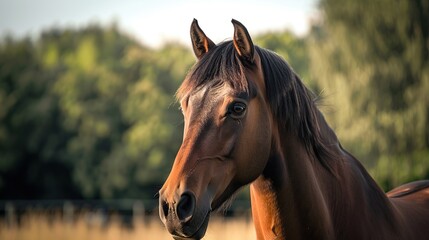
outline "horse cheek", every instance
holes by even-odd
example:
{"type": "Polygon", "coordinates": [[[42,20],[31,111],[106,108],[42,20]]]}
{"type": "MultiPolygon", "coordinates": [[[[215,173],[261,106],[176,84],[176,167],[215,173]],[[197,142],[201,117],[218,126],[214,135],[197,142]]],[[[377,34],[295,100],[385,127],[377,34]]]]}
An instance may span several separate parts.
{"type": "Polygon", "coordinates": [[[254,103],[255,106],[249,106],[248,116],[247,116],[244,130],[240,138],[239,142],[241,142],[239,152],[238,176],[239,180],[245,184],[249,183],[256,179],[262,172],[268,160],[271,146],[271,125],[267,111],[258,104],[254,103]]]}

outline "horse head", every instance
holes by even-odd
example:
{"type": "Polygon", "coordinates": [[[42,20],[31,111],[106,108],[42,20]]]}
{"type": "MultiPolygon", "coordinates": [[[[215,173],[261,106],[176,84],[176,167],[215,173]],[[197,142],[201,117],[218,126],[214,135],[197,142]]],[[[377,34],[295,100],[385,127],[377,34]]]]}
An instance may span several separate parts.
{"type": "Polygon", "coordinates": [[[195,19],[191,26],[191,35],[193,50],[198,60],[185,79],[177,93],[184,119],[184,131],[182,144],[177,154],[171,171],[160,192],[159,205],[160,217],[168,230],[176,239],[188,238],[193,239],[199,239],[203,237],[207,229],[210,213],[220,207],[241,187],[255,180],[262,173],[270,154],[273,122],[269,105],[265,96],[265,89],[261,61],[250,36],[246,28],[238,21],[232,20],[234,28],[233,40],[221,43],[217,45],[212,42],[199,27],[198,23],[195,19]]]}

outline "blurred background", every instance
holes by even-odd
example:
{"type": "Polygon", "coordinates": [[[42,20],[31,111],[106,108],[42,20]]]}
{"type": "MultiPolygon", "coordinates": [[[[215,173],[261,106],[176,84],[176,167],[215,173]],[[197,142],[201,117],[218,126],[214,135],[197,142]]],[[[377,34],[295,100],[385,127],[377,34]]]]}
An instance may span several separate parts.
{"type": "MultiPolygon", "coordinates": [[[[195,60],[190,47],[189,28],[193,18],[197,18],[204,31],[215,42],[231,39],[233,31],[231,17],[241,21],[248,29],[257,45],[273,50],[283,56],[311,89],[323,97],[321,109],[339,137],[342,145],[361,161],[385,191],[408,181],[429,178],[429,33],[429,0],[378,0],[234,1],[112,1],[0,0],[0,239],[170,239],[158,218],[156,194],[168,174],[181,141],[183,121],[174,97],[175,92],[195,60]]],[[[206,239],[255,239],[249,208],[248,189],[244,187],[229,210],[214,217],[209,227],[206,239]]]]}

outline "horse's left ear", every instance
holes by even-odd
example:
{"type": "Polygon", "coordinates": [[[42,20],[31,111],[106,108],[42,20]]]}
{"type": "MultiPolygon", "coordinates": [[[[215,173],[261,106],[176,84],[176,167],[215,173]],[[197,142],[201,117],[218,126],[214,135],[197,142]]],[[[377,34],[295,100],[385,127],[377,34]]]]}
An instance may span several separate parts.
{"type": "Polygon", "coordinates": [[[200,27],[199,28],[198,21],[194,19],[191,25],[190,33],[194,52],[198,60],[202,58],[210,49],[216,46],[214,42],[207,37],[200,27]]]}
{"type": "Polygon", "coordinates": [[[234,26],[234,30],[233,43],[236,50],[241,58],[248,62],[253,63],[254,59],[254,46],[251,38],[246,28],[238,21],[234,19],[232,19],[232,23],[234,26]]]}

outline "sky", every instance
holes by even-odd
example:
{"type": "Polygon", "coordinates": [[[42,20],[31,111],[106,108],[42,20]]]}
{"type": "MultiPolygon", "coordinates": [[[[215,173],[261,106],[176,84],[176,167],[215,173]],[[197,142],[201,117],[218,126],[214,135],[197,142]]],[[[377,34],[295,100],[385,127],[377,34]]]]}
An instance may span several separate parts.
{"type": "Polygon", "coordinates": [[[189,44],[189,28],[192,21],[195,17],[206,35],[216,43],[232,37],[233,29],[231,22],[232,18],[240,21],[246,26],[251,35],[263,32],[289,29],[299,35],[305,34],[309,29],[310,21],[317,16],[317,0],[266,0],[262,1],[248,0],[220,0],[216,1],[200,0],[70,0],[0,0],[0,35],[9,34],[16,36],[35,36],[43,30],[53,27],[80,27],[92,22],[107,24],[115,22],[125,31],[147,45],[157,47],[168,41],[179,41],[185,44],[189,44]]]}

